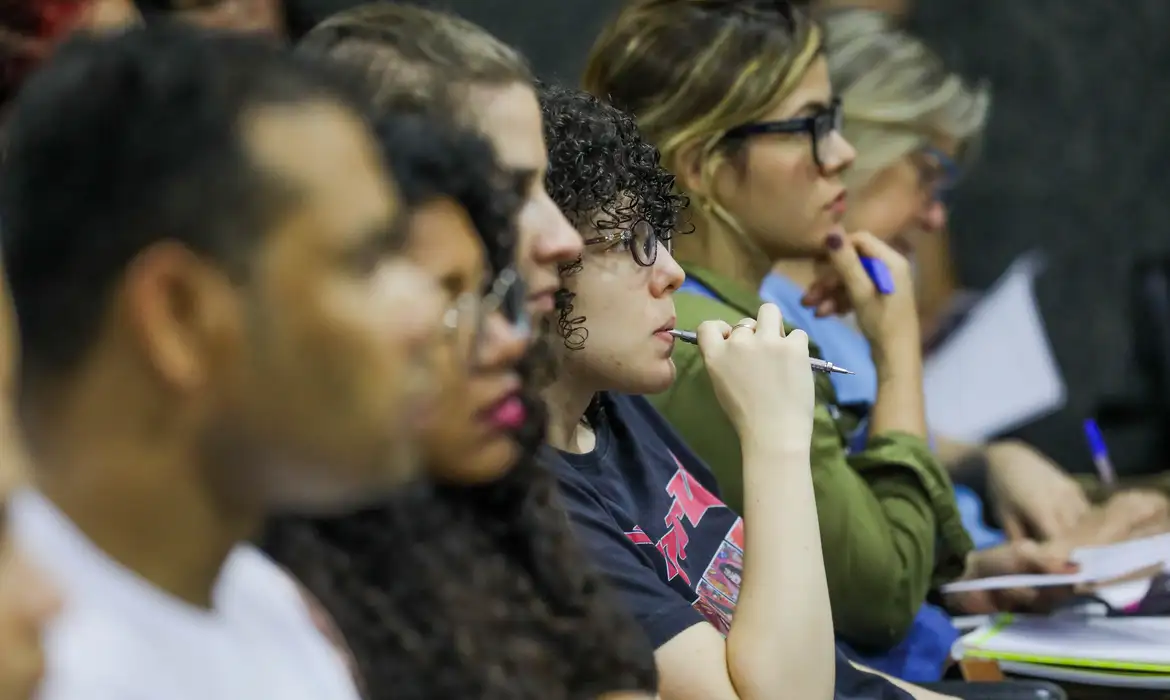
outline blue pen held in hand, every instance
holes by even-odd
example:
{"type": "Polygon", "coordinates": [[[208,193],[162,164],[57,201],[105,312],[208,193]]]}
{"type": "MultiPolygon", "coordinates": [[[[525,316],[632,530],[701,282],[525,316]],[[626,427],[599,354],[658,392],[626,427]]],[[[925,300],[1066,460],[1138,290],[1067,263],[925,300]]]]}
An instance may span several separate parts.
{"type": "Polygon", "coordinates": [[[879,294],[886,295],[892,294],[895,290],[895,284],[891,273],[887,265],[881,259],[865,256],[861,256],[860,261],[867,274],[874,284],[879,294]]]}
{"type": "Polygon", "coordinates": [[[1095,419],[1084,419],[1084,430],[1091,454],[1092,459],[1102,485],[1110,490],[1116,483],[1116,476],[1103,435],[1095,419]]]}

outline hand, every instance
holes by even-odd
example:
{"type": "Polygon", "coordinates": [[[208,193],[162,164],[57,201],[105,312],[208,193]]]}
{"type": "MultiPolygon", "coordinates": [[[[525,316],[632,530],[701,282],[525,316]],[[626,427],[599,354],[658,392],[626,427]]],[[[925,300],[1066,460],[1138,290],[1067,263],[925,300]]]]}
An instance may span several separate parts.
{"type": "Polygon", "coordinates": [[[811,439],[814,401],[814,382],[809,360],[808,339],[804,332],[796,330],[786,337],[779,308],[772,303],[760,307],[756,322],[746,318],[734,328],[721,321],[706,321],[697,328],[697,341],[718,400],[744,442],[763,439],[784,441],[786,447],[808,450],[811,439]]]}
{"type": "Polygon", "coordinates": [[[1019,441],[1004,441],[990,444],[984,452],[988,465],[988,486],[992,507],[997,514],[1009,539],[1014,540],[1029,538],[1048,540],[1067,536],[1090,511],[1088,499],[1078,484],[1055,464],[1033,448],[1019,441]]]}
{"type": "MultiPolygon", "coordinates": [[[[1043,545],[1031,540],[1021,540],[989,549],[971,552],[967,558],[967,568],[960,580],[972,580],[996,576],[1022,574],[1074,574],[1078,567],[1069,560],[1069,549],[1058,545],[1043,545]]],[[[1054,605],[1072,596],[1072,587],[1049,587],[1033,589],[1012,589],[985,591],[972,591],[947,594],[948,607],[965,614],[988,614],[996,612],[1050,611],[1054,605]]]]}
{"type": "Polygon", "coordinates": [[[1163,533],[1170,531],[1170,498],[1158,491],[1143,489],[1136,489],[1118,492],[1108,499],[1104,505],[1094,508],[1082,516],[1064,540],[1073,546],[1088,546],[1110,544],[1163,533]]]}
{"type": "Polygon", "coordinates": [[[830,271],[811,285],[801,303],[815,309],[819,317],[855,311],[859,328],[872,345],[876,354],[882,352],[893,342],[912,343],[916,348],[920,340],[913,281],[908,260],[892,248],[867,232],[858,232],[847,236],[835,231],[828,237],[830,271]],[[860,255],[878,259],[888,267],[894,282],[895,291],[887,295],[879,294],[862,266],[860,255]]]}

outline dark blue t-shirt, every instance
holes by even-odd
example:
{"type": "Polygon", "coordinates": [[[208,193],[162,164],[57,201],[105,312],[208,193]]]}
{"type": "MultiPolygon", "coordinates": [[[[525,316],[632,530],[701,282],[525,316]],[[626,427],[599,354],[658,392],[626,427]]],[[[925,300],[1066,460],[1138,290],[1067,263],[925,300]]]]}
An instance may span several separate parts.
{"type": "MultiPolygon", "coordinates": [[[[743,520],[719,500],[715,477],[644,398],[613,394],[602,394],[594,450],[582,455],[546,448],[542,456],[558,478],[562,500],[590,557],[618,590],[656,649],[690,626],[706,621],[726,635],[737,603],[743,565],[743,520]]],[[[855,670],[838,650],[837,661],[837,699],[909,700],[910,696],[882,678],[855,670]]]]}

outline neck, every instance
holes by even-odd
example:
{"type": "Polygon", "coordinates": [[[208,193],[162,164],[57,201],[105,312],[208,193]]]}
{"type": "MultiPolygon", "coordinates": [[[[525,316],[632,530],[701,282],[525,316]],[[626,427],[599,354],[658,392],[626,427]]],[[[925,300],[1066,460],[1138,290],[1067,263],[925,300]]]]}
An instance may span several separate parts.
{"type": "Polygon", "coordinates": [[[165,413],[127,410],[134,403],[123,402],[123,410],[109,411],[108,393],[94,391],[89,398],[76,395],[54,407],[50,421],[47,412],[31,414],[29,424],[36,468],[35,482],[39,490],[74,523],[98,549],[162,591],[198,607],[211,608],[213,590],[221,570],[234,545],[258,535],[263,523],[262,508],[246,513],[227,511],[204,470],[197,441],[182,438],[174,422],[159,417],[165,413]],[[106,400],[91,400],[102,395],[106,400]]]}
{"type": "Polygon", "coordinates": [[[759,248],[748,243],[747,234],[740,234],[713,217],[698,215],[693,217],[694,233],[675,237],[675,257],[683,262],[701,266],[719,275],[733,280],[754,290],[759,288],[772,264],[759,248]]]}
{"type": "Polygon", "coordinates": [[[547,438],[548,443],[555,448],[566,452],[585,453],[592,449],[592,430],[583,422],[586,412],[597,391],[583,383],[575,382],[571,376],[561,376],[542,391],[542,396],[547,408],[549,420],[547,438]]]}
{"type": "Polygon", "coordinates": [[[817,279],[817,262],[812,259],[784,259],[775,263],[773,267],[774,272],[787,278],[801,288],[806,289],[817,279]]]}

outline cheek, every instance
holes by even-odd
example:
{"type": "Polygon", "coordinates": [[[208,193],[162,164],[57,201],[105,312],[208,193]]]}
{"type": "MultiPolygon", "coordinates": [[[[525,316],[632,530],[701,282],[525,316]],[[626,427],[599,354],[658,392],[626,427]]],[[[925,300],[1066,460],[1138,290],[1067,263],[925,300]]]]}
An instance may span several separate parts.
{"type": "Polygon", "coordinates": [[[867,188],[855,203],[851,203],[849,216],[850,228],[868,231],[880,239],[887,241],[911,228],[917,216],[921,203],[917,191],[909,191],[893,182],[879,187],[867,188]]]}

